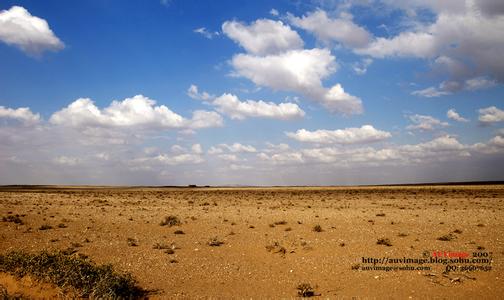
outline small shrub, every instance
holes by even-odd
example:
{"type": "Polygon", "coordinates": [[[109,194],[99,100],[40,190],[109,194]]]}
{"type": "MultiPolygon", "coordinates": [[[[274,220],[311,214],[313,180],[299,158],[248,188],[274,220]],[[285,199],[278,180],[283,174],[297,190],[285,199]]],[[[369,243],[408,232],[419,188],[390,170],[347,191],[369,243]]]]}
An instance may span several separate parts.
{"type": "Polygon", "coordinates": [[[391,241],[387,238],[381,238],[377,240],[377,244],[379,245],[392,246],[391,241]]]}
{"type": "Polygon", "coordinates": [[[456,236],[451,233],[444,235],[438,238],[437,239],[441,241],[450,241],[456,239],[456,236]]]}
{"type": "Polygon", "coordinates": [[[321,226],[320,225],[316,225],[313,227],[313,231],[318,232],[322,232],[323,230],[321,226]]]}
{"type": "Polygon", "coordinates": [[[58,228],[66,228],[69,226],[65,225],[67,224],[61,223],[59,225],[58,223],[58,228]]]}
{"type": "Polygon", "coordinates": [[[161,250],[170,249],[171,247],[165,244],[161,243],[157,243],[153,245],[153,249],[157,249],[161,250]]]}
{"type": "Polygon", "coordinates": [[[7,217],[3,217],[2,220],[4,222],[11,222],[16,224],[23,225],[24,223],[17,213],[16,215],[8,215],[7,217]]]}
{"type": "Polygon", "coordinates": [[[135,239],[131,238],[127,238],[127,242],[128,246],[138,246],[137,241],[135,239]]]}
{"type": "Polygon", "coordinates": [[[164,218],[165,219],[161,221],[160,225],[163,226],[169,226],[167,227],[177,226],[181,224],[181,222],[178,217],[173,215],[169,215],[164,218]]]}
{"type": "Polygon", "coordinates": [[[384,217],[385,215],[385,213],[379,213],[375,215],[379,217],[384,217]]]}
{"type": "Polygon", "coordinates": [[[182,235],[180,234],[185,234],[185,232],[181,230],[177,230],[173,232],[175,233],[173,234],[179,234],[182,235]]]}
{"type": "Polygon", "coordinates": [[[53,228],[52,226],[47,224],[44,224],[42,225],[37,229],[42,230],[46,230],[53,229],[53,228]]]}
{"type": "Polygon", "coordinates": [[[219,240],[217,237],[215,237],[211,239],[208,243],[209,246],[217,247],[222,245],[223,243],[224,245],[224,242],[219,240]]]}
{"type": "Polygon", "coordinates": [[[119,273],[113,270],[112,265],[96,265],[84,258],[80,257],[67,255],[62,252],[58,252],[52,253],[44,251],[37,254],[31,254],[19,251],[13,251],[0,256],[0,272],[8,273],[19,278],[29,275],[30,277],[43,282],[54,284],[63,289],[72,288],[78,293],[79,298],[108,299],[135,299],[145,297],[146,291],[138,286],[136,281],[129,273],[119,273]]]}
{"type": "Polygon", "coordinates": [[[303,297],[311,297],[315,296],[315,292],[313,287],[308,283],[301,283],[296,287],[298,291],[298,296],[303,297]]]}

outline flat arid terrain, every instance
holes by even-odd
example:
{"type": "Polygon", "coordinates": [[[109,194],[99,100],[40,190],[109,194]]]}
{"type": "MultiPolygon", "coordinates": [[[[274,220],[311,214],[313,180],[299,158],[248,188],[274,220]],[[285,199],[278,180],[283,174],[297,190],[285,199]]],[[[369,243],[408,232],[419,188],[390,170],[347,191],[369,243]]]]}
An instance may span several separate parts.
{"type": "Polygon", "coordinates": [[[4,293],[32,298],[47,298],[69,296],[71,286],[38,282],[31,273],[18,277],[6,267],[7,255],[13,251],[33,255],[46,251],[90,262],[96,266],[111,264],[117,273],[130,273],[149,298],[291,298],[303,296],[337,299],[497,299],[504,295],[504,185],[437,185],[427,186],[247,188],[128,188],[90,187],[0,187],[0,264],[0,284],[4,293]]]}

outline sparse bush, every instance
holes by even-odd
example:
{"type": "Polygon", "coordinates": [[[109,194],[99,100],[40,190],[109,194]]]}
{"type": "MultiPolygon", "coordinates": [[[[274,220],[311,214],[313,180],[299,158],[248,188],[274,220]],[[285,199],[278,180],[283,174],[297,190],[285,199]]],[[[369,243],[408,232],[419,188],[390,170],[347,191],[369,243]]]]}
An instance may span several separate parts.
{"type": "Polygon", "coordinates": [[[165,219],[161,221],[160,225],[163,226],[169,226],[167,227],[177,226],[181,224],[181,222],[178,217],[173,215],[169,215],[164,218],[165,219]]]}
{"type": "Polygon", "coordinates": [[[181,230],[178,230],[174,231],[174,234],[185,234],[185,232],[181,230]]]}
{"type": "Polygon", "coordinates": [[[138,246],[137,241],[135,239],[131,238],[127,238],[127,242],[128,246],[138,246]]]}
{"type": "Polygon", "coordinates": [[[391,241],[387,238],[381,238],[377,240],[377,244],[379,245],[392,246],[392,245],[391,241]]]}
{"type": "Polygon", "coordinates": [[[9,215],[5,217],[2,218],[2,221],[5,222],[11,222],[16,224],[23,225],[24,223],[20,217],[20,216],[16,214],[17,215],[9,215]]]}
{"type": "Polygon", "coordinates": [[[170,249],[171,247],[165,244],[161,243],[157,243],[153,245],[153,249],[157,249],[161,250],[170,249]]]}
{"type": "Polygon", "coordinates": [[[280,244],[280,243],[276,241],[270,245],[268,245],[267,244],[266,249],[268,252],[277,253],[281,254],[283,257],[287,253],[287,249],[280,244]]]}
{"type": "Polygon", "coordinates": [[[17,277],[21,278],[28,275],[37,280],[48,283],[54,284],[63,289],[73,288],[77,292],[79,297],[101,299],[115,299],[119,298],[124,299],[140,298],[146,295],[146,291],[137,286],[136,280],[129,274],[125,274],[114,271],[111,265],[97,265],[81,257],[67,255],[62,252],[49,253],[44,251],[37,254],[31,254],[24,252],[14,251],[0,256],[0,272],[5,272],[17,277]]]}
{"type": "Polygon", "coordinates": [[[315,292],[313,287],[308,283],[301,283],[296,287],[298,291],[298,296],[303,297],[310,297],[315,296],[315,292]]]}
{"type": "Polygon", "coordinates": [[[42,225],[37,229],[42,230],[46,230],[53,229],[53,228],[52,226],[47,224],[44,224],[42,225]]]}
{"type": "Polygon", "coordinates": [[[376,216],[383,217],[385,216],[385,213],[380,213],[376,214],[376,216]]]}
{"type": "Polygon", "coordinates": [[[318,232],[322,232],[323,230],[321,226],[320,225],[316,225],[313,227],[313,231],[318,232]]]}
{"type": "Polygon", "coordinates": [[[208,243],[209,246],[214,246],[212,247],[221,246],[223,243],[224,245],[224,242],[219,240],[217,237],[215,237],[211,239],[208,243]]]}
{"type": "Polygon", "coordinates": [[[456,239],[456,236],[451,233],[444,235],[438,238],[438,240],[443,241],[450,241],[456,239]]]}
{"type": "Polygon", "coordinates": [[[61,223],[59,225],[58,223],[58,228],[66,228],[69,226],[65,225],[67,224],[61,223]]]}

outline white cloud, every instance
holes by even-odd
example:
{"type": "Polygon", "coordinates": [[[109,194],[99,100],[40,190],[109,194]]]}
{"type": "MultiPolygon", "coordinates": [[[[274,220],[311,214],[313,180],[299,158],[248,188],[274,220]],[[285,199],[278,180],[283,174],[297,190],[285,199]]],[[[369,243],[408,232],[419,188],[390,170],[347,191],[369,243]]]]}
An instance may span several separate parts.
{"type": "Polygon", "coordinates": [[[451,94],[451,92],[441,90],[435,87],[428,87],[428,88],[420,90],[413,91],[412,94],[412,95],[430,98],[443,96],[451,94]]]}
{"type": "Polygon", "coordinates": [[[214,39],[212,38],[219,35],[219,32],[213,32],[209,31],[204,27],[199,27],[201,28],[194,29],[193,32],[203,35],[205,38],[210,39],[214,39]]]}
{"type": "Polygon", "coordinates": [[[264,57],[245,54],[239,54],[234,56],[232,60],[232,64],[235,69],[235,75],[241,76],[249,79],[256,84],[260,86],[266,86],[275,90],[294,91],[302,94],[307,97],[320,103],[330,111],[348,114],[357,114],[362,112],[362,102],[359,98],[346,93],[339,83],[328,89],[323,87],[321,81],[336,71],[337,66],[329,50],[316,48],[308,50],[292,50],[281,54],[265,56],[264,57]]]}
{"type": "Polygon", "coordinates": [[[211,111],[198,110],[194,111],[191,119],[186,120],[185,124],[188,129],[197,129],[217,127],[222,127],[224,123],[222,116],[215,112],[211,111]]]}
{"type": "Polygon", "coordinates": [[[220,154],[225,152],[226,151],[232,153],[253,153],[257,152],[256,148],[250,145],[244,145],[240,143],[233,143],[232,145],[224,144],[220,144],[216,146],[212,146],[208,151],[208,154],[220,154]]]}
{"type": "Polygon", "coordinates": [[[339,18],[332,19],[328,17],[326,12],[322,10],[318,10],[300,18],[290,15],[289,14],[288,20],[295,26],[301,28],[314,34],[318,40],[328,43],[332,41],[337,41],[348,47],[355,48],[365,47],[371,40],[371,34],[364,28],[353,23],[351,16],[347,13],[344,14],[339,18]]]}
{"type": "Polygon", "coordinates": [[[406,127],[406,129],[410,130],[431,131],[435,129],[449,126],[448,122],[443,122],[431,116],[415,114],[416,115],[412,115],[408,116],[408,117],[413,124],[406,127]]]}
{"type": "Polygon", "coordinates": [[[435,57],[437,48],[436,41],[432,34],[424,32],[403,32],[391,39],[380,37],[377,38],[365,48],[355,50],[359,54],[363,54],[372,56],[378,58],[383,58],[389,56],[409,56],[427,58],[435,57]]]}
{"type": "Polygon", "coordinates": [[[101,110],[88,98],[82,98],[78,99],[65,108],[53,114],[50,119],[51,123],[57,125],[80,127],[129,127],[152,128],[163,128],[172,129],[217,127],[222,126],[223,122],[222,117],[215,112],[201,111],[194,111],[192,119],[186,119],[170,110],[169,108],[163,105],[155,106],[156,102],[142,95],[138,95],[121,101],[114,101],[107,107],[101,110]]]}
{"type": "Polygon", "coordinates": [[[41,119],[40,115],[38,113],[36,114],[32,113],[30,109],[25,107],[21,108],[14,109],[10,108],[7,108],[3,106],[0,106],[0,118],[12,119],[17,120],[21,122],[26,125],[31,125],[39,123],[41,119]]]}
{"type": "Polygon", "coordinates": [[[334,130],[322,130],[310,131],[303,129],[298,130],[295,133],[291,132],[286,133],[288,137],[292,138],[298,141],[303,142],[325,144],[352,144],[369,143],[381,141],[391,137],[391,133],[375,129],[372,125],[364,125],[359,128],[349,128],[334,130]]]}
{"type": "Polygon", "coordinates": [[[447,115],[448,118],[459,122],[468,122],[469,120],[462,117],[454,110],[456,109],[451,109],[449,110],[448,110],[446,115],[447,115]]]}
{"type": "Polygon", "coordinates": [[[50,28],[46,20],[31,15],[25,8],[18,6],[14,6],[7,10],[0,11],[0,40],[9,45],[15,46],[19,48],[27,54],[37,56],[48,50],[53,51],[57,51],[64,48],[64,44],[53,32],[50,28]]]}
{"type": "Polygon", "coordinates": [[[489,79],[483,76],[476,77],[470,78],[464,81],[451,80],[449,81],[444,81],[439,84],[439,87],[429,87],[425,89],[413,91],[411,94],[417,96],[430,98],[434,97],[438,97],[442,96],[449,95],[460,90],[473,91],[490,88],[498,84],[495,80],[489,79]]]}
{"type": "MultiPolygon", "coordinates": [[[[355,50],[359,54],[368,55],[379,58],[396,56],[401,57],[415,57],[429,59],[443,58],[444,61],[456,62],[457,68],[448,70],[456,77],[466,76],[467,70],[472,70],[471,75],[486,75],[495,78],[500,82],[504,82],[504,60],[498,59],[504,51],[504,39],[502,33],[504,29],[504,16],[501,11],[490,16],[485,12],[485,5],[480,5],[484,1],[453,1],[458,3],[449,7],[457,7],[457,9],[441,9],[430,1],[415,1],[421,6],[433,8],[436,15],[435,21],[431,24],[418,23],[411,31],[404,31],[390,38],[378,37],[366,47],[355,50]]],[[[449,66],[455,66],[451,62],[449,66]]]]}
{"type": "Polygon", "coordinates": [[[499,122],[503,122],[504,120],[504,111],[494,106],[490,106],[492,107],[483,108],[478,110],[479,114],[479,121],[484,124],[489,124],[499,122]]]}
{"type": "Polygon", "coordinates": [[[353,71],[358,75],[363,75],[367,73],[367,68],[372,64],[373,60],[370,58],[365,58],[360,61],[353,64],[352,67],[353,71]]]}
{"type": "Polygon", "coordinates": [[[272,8],[269,13],[273,16],[278,16],[279,14],[278,10],[273,8],[272,8]]]}
{"type": "Polygon", "coordinates": [[[371,147],[349,148],[334,147],[308,148],[295,151],[291,150],[273,154],[259,153],[258,158],[263,161],[276,165],[290,165],[309,164],[312,166],[315,164],[327,164],[336,167],[355,167],[361,165],[372,165],[376,166],[395,165],[409,165],[420,164],[432,161],[445,161],[454,159],[460,157],[466,157],[470,156],[471,146],[461,144],[458,140],[450,136],[442,136],[427,142],[409,145],[394,145],[379,149],[371,147]]]}
{"type": "Polygon", "coordinates": [[[226,161],[235,162],[239,161],[239,159],[237,155],[233,154],[221,154],[217,156],[219,157],[218,158],[226,161]]]}
{"type": "Polygon", "coordinates": [[[475,90],[486,89],[494,86],[497,84],[495,80],[491,80],[487,78],[480,76],[482,77],[477,77],[469,79],[465,81],[465,85],[466,89],[474,91],[475,90]]]}
{"type": "Polygon", "coordinates": [[[203,154],[202,146],[199,144],[193,144],[191,147],[191,151],[196,154],[203,154]]]}
{"type": "Polygon", "coordinates": [[[262,55],[277,54],[289,50],[302,48],[304,43],[298,34],[287,25],[280,21],[276,21],[267,19],[260,19],[253,22],[250,26],[236,21],[227,21],[222,25],[222,29],[225,34],[240,45],[248,52],[255,55],[262,55]]]}
{"type": "Polygon", "coordinates": [[[59,156],[55,158],[54,157],[53,162],[56,164],[66,166],[76,166],[80,164],[81,162],[82,161],[78,158],[74,157],[63,156],[59,156]]]}
{"type": "Polygon", "coordinates": [[[206,101],[211,99],[215,96],[213,96],[208,93],[204,91],[200,93],[197,86],[193,84],[191,84],[187,91],[187,95],[193,99],[206,101]]]}
{"type": "Polygon", "coordinates": [[[296,103],[282,103],[278,104],[271,102],[265,102],[261,100],[257,101],[251,100],[240,101],[238,97],[232,94],[225,93],[213,101],[212,105],[216,106],[218,111],[223,114],[227,115],[234,119],[242,120],[248,117],[256,117],[286,120],[301,118],[306,114],[296,103]]]}

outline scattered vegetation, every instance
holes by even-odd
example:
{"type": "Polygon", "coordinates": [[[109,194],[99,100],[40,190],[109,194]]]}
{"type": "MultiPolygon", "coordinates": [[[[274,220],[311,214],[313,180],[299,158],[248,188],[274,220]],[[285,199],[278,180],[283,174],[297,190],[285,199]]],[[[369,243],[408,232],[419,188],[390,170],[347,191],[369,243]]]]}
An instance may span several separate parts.
{"type": "Polygon", "coordinates": [[[381,238],[377,240],[377,244],[379,245],[392,246],[392,245],[391,241],[387,238],[381,238]]]}
{"type": "Polygon", "coordinates": [[[178,230],[174,231],[174,234],[185,234],[185,232],[181,230],[178,230]]]}
{"type": "Polygon", "coordinates": [[[315,296],[315,292],[313,287],[308,283],[301,283],[296,287],[298,291],[298,296],[303,297],[311,297],[315,296]]]}
{"type": "Polygon", "coordinates": [[[377,214],[376,215],[376,216],[381,217],[383,217],[387,215],[384,213],[379,213],[377,214]]]}
{"type": "Polygon", "coordinates": [[[313,227],[313,231],[318,232],[322,232],[323,230],[321,226],[320,225],[316,225],[313,227]]]}
{"type": "Polygon", "coordinates": [[[58,223],[58,228],[66,228],[69,226],[65,225],[67,224],[61,223],[59,225],[58,223]]]}
{"type": "Polygon", "coordinates": [[[178,217],[173,215],[169,215],[164,218],[165,219],[161,221],[160,226],[167,226],[169,227],[181,225],[181,222],[178,217]]]}
{"type": "Polygon", "coordinates": [[[277,253],[281,254],[283,256],[287,253],[287,249],[278,242],[276,241],[271,244],[272,245],[268,245],[267,244],[266,249],[268,252],[277,253]]]}
{"type": "Polygon", "coordinates": [[[114,271],[112,265],[97,265],[81,257],[67,255],[62,252],[51,253],[44,251],[37,254],[31,254],[20,251],[13,251],[4,255],[0,255],[0,271],[8,273],[19,278],[21,278],[27,275],[39,281],[53,284],[65,290],[71,289],[81,297],[90,298],[121,299],[140,298],[146,295],[146,291],[137,286],[136,280],[129,274],[125,274],[114,271]]]}
{"type": "Polygon", "coordinates": [[[451,233],[444,235],[438,238],[437,239],[437,240],[444,241],[450,241],[456,239],[456,236],[451,233]]]}
{"type": "Polygon", "coordinates": [[[46,230],[53,229],[53,228],[52,226],[47,224],[44,224],[42,225],[37,229],[42,230],[46,230]]]}
{"type": "Polygon", "coordinates": [[[209,246],[218,247],[216,246],[220,246],[225,243],[224,242],[219,240],[217,237],[213,237],[208,243],[209,246]]]}
{"type": "Polygon", "coordinates": [[[11,222],[16,224],[23,225],[24,223],[18,214],[14,215],[9,215],[5,217],[2,218],[2,221],[5,222],[11,222]]]}
{"type": "Polygon", "coordinates": [[[138,241],[133,238],[127,238],[127,242],[128,246],[138,246],[137,242],[138,241]]]}

